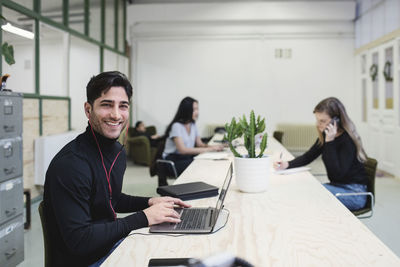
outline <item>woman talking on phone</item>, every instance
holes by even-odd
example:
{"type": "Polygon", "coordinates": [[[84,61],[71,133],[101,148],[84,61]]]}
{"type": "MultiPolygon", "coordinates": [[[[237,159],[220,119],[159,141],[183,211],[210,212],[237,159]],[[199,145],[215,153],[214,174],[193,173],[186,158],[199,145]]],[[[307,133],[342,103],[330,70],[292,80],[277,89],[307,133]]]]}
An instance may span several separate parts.
{"type": "MultiPolygon", "coordinates": [[[[331,97],[323,100],[315,107],[313,112],[316,118],[316,124],[319,136],[317,140],[311,148],[301,156],[291,161],[279,161],[274,163],[275,169],[280,170],[303,166],[308,164],[322,154],[322,159],[327,171],[328,178],[330,182],[323,186],[333,194],[340,193],[351,193],[366,192],[368,181],[363,163],[367,157],[362,145],[361,139],[357,132],[354,124],[348,116],[344,106],[337,98],[331,97]]],[[[337,198],[350,210],[357,210],[363,208],[366,204],[367,199],[366,196],[343,196],[337,198]]]]}

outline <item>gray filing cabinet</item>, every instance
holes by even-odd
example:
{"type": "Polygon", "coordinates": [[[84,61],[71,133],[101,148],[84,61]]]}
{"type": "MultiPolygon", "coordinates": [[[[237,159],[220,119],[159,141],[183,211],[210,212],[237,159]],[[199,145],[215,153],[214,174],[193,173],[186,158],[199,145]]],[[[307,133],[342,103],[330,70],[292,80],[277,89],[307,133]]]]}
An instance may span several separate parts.
{"type": "Polygon", "coordinates": [[[15,266],[24,260],[24,238],[23,205],[23,186],[22,169],[23,171],[22,158],[22,94],[8,91],[0,91],[0,266],[4,267],[15,266]]]}

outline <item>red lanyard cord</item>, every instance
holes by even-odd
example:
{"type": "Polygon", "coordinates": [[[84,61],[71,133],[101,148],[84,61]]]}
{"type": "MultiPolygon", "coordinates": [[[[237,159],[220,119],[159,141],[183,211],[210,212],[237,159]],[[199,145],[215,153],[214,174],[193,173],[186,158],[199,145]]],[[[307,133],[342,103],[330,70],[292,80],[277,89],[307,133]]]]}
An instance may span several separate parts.
{"type": "Polygon", "coordinates": [[[105,172],[108,184],[109,194],[110,194],[109,203],[111,208],[113,212],[114,220],[116,219],[116,214],[112,205],[112,189],[110,183],[111,172],[114,165],[117,159],[122,151],[122,147],[121,149],[113,161],[110,168],[108,172],[105,166],[104,160],[99,144],[97,139],[95,135],[91,125],[89,121],[89,123],[90,127],[99,151],[99,153],[101,157],[102,165],[105,172]]]}

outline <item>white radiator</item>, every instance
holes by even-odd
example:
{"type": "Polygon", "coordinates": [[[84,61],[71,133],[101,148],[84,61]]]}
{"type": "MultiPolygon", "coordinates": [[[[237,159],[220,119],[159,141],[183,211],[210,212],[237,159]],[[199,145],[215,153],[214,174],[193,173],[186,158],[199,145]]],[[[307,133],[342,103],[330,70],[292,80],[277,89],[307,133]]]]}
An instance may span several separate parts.
{"type": "Polygon", "coordinates": [[[318,137],[316,126],[313,124],[277,124],[277,130],[283,132],[282,143],[286,149],[293,153],[298,154],[295,152],[304,152],[308,150],[314,143],[318,137]]]}
{"type": "Polygon", "coordinates": [[[210,137],[214,135],[216,133],[214,132],[217,127],[224,127],[224,124],[220,123],[212,123],[214,124],[209,124],[205,125],[203,132],[203,135],[202,136],[206,137],[210,137]]]}
{"type": "Polygon", "coordinates": [[[49,136],[45,136],[35,139],[35,148],[34,146],[35,154],[35,184],[40,185],[44,185],[45,179],[45,175],[49,165],[54,156],[68,143],[74,139],[79,133],[71,131],[65,133],[54,135],[49,136]]]}

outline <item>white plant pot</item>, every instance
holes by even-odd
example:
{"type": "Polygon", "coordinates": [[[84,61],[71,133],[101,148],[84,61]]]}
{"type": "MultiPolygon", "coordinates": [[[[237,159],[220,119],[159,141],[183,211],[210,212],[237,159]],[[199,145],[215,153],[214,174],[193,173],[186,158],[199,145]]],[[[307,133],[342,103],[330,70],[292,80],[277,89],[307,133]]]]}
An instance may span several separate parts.
{"type": "Polygon", "coordinates": [[[269,180],[270,164],[270,157],[266,156],[260,158],[243,158],[235,157],[234,160],[235,177],[237,185],[241,191],[251,193],[263,192],[267,189],[269,180]]]}

